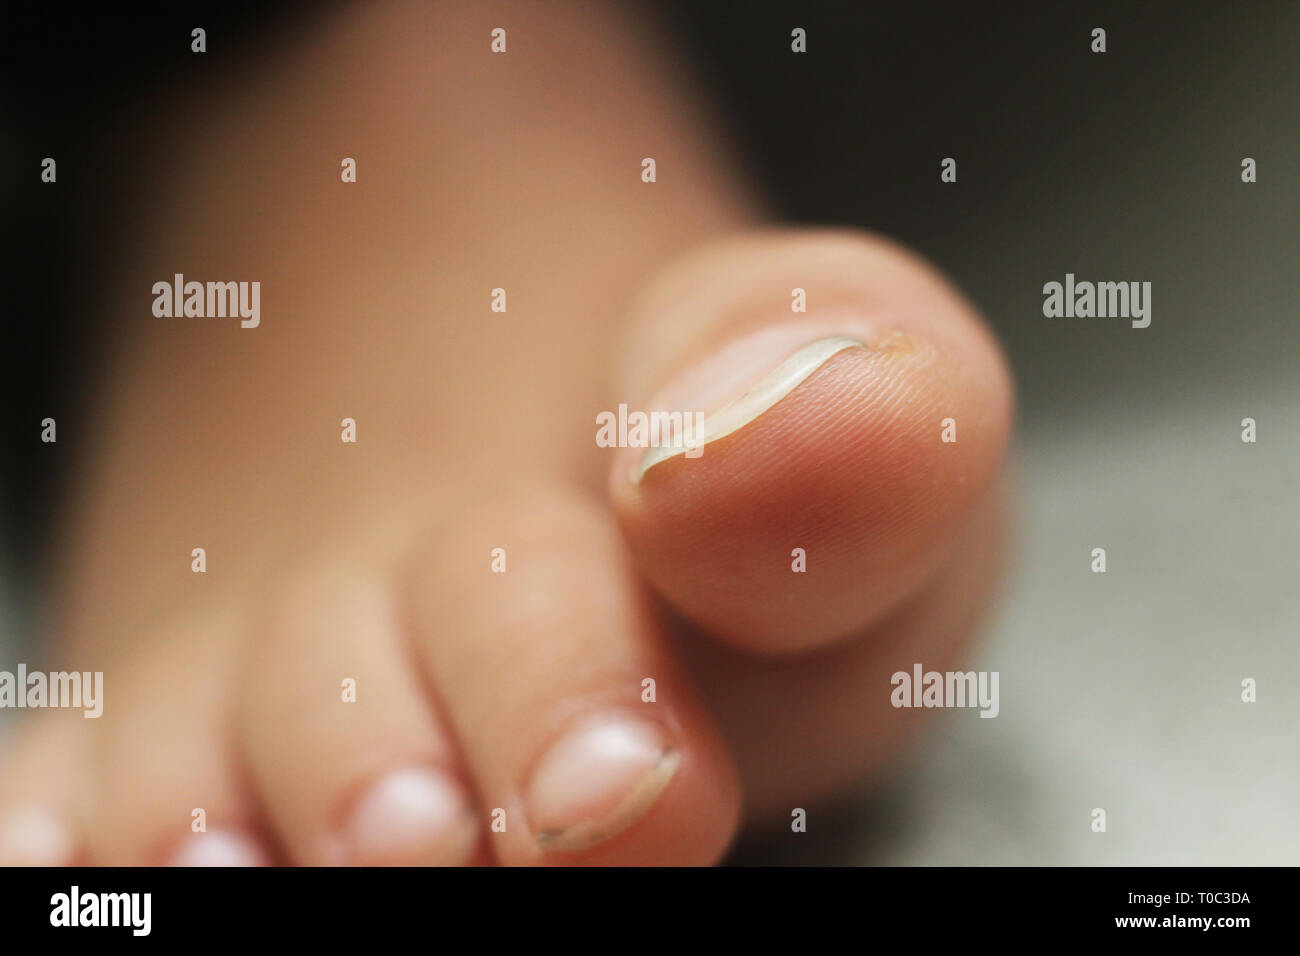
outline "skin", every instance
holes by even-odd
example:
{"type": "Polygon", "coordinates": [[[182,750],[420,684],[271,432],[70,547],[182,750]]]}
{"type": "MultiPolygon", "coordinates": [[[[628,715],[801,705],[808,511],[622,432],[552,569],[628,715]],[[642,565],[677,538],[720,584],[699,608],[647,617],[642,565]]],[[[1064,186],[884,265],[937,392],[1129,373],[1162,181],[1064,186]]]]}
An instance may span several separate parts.
{"type": "Polygon", "coordinates": [[[274,57],[185,103],[207,131],[178,116],[155,148],[167,170],[150,190],[107,308],[123,330],[104,393],[97,442],[63,532],[49,668],[105,671],[105,716],[47,710],[17,729],[2,760],[0,811],[39,804],[69,827],[72,859],[117,865],[164,862],[190,832],[191,808],[204,807],[208,827],[240,833],[271,862],[706,864],[719,860],[739,827],[818,804],[879,767],[924,718],[889,706],[889,674],[919,661],[936,670],[957,667],[994,585],[1001,532],[998,479],[1012,421],[1010,377],[994,342],[971,308],[929,266],[884,240],[850,232],[775,230],[644,25],[595,5],[390,3],[348,6],[290,38],[274,57]],[[770,412],[693,461],[665,461],[635,485],[627,475],[638,450],[596,447],[594,415],[625,402],[635,409],[735,340],[789,322],[869,322],[899,348],[838,354],[770,412]],[[656,679],[655,720],[682,761],[665,790],[631,826],[580,852],[547,850],[528,819],[526,781],[546,747],[576,722],[610,712],[646,713],[641,680],[656,679]],[[464,786],[474,839],[361,860],[338,835],[360,794],[387,769],[437,767],[464,786]],[[171,273],[262,281],[262,327],[247,331],[224,319],[154,319],[139,291],[171,273]],[[358,184],[339,184],[338,160],[357,156],[358,184]],[[507,26],[509,53],[488,54],[489,32],[507,26]],[[790,314],[791,288],[808,289],[808,315],[790,314]],[[959,442],[939,443],[939,420],[958,420],[959,442]],[[358,704],[339,703],[341,677],[357,680],[358,704]],[[524,824],[487,832],[493,807],[524,824]],[[488,553],[503,545],[509,573],[490,574],[488,553]],[[790,574],[793,546],[810,554],[807,575],[790,574]],[[339,442],[338,421],[357,420],[358,444],[339,442]],[[657,158],[659,182],[640,182],[642,156],[657,158]],[[494,287],[507,288],[508,313],[488,310],[494,287]],[[194,546],[207,548],[208,573],[190,572],[194,546]]]}

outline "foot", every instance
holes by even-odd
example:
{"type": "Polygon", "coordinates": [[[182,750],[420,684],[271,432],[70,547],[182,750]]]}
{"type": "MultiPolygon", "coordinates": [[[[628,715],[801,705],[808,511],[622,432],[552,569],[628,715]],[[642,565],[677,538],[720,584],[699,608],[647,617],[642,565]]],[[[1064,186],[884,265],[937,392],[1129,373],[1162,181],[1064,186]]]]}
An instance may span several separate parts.
{"type": "Polygon", "coordinates": [[[921,718],[889,704],[894,671],[956,668],[991,591],[999,548],[998,479],[1011,421],[1010,383],[998,349],[972,310],[930,268],[888,242],[844,232],[753,232],[749,200],[718,185],[734,180],[632,32],[585,7],[540,15],[524,3],[508,17],[513,46],[498,60],[486,51],[492,23],[475,12],[396,7],[353,11],[276,69],[275,90],[301,81],[325,119],[304,135],[292,121],[306,92],[264,93],[258,76],[225,122],[253,124],[252,152],[193,157],[181,181],[208,184],[188,226],[159,225],[125,275],[123,316],[138,314],[138,291],[179,268],[214,278],[260,278],[266,291],[260,328],[240,331],[206,319],[149,320],[130,345],[81,506],[69,524],[51,669],[104,672],[103,717],[46,710],[14,734],[0,776],[0,863],[193,864],[706,864],[719,860],[739,827],[814,807],[876,770],[921,718]],[[598,415],[628,410],[702,412],[697,447],[599,447],[598,415]],[[351,187],[302,176],[350,137],[368,152],[351,187]],[[483,37],[454,50],[414,84],[419,34],[483,37]],[[642,183],[628,145],[649,135],[673,181],[642,183]],[[285,211],[231,252],[230,209],[285,211]],[[395,54],[343,78],[335,65],[373,41],[395,54]],[[435,117],[433,134],[373,113],[376,102],[435,117]],[[528,116],[585,116],[564,142],[526,122],[528,116]],[[575,69],[560,89],[535,82],[558,47],[575,69]],[[439,84],[480,91],[472,104],[434,96],[439,84]],[[467,147],[473,132],[504,143],[484,160],[467,147]],[[491,312],[489,289],[506,289],[507,311],[491,312]],[[356,443],[341,441],[342,418],[355,421],[356,443]],[[793,289],[805,290],[806,312],[791,311],[793,289]],[[194,547],[205,548],[206,571],[193,571],[194,547]]]}

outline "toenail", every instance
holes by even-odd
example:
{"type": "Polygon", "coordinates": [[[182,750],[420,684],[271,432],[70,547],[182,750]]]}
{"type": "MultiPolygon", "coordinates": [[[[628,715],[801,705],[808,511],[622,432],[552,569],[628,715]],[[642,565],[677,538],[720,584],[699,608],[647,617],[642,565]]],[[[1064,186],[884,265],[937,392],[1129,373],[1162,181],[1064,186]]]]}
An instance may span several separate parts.
{"type": "Polygon", "coordinates": [[[617,716],[579,727],[553,745],[539,761],[527,789],[529,813],[541,847],[554,850],[581,850],[613,838],[641,819],[658,800],[679,768],[681,753],[668,745],[666,733],[659,725],[631,717],[617,716]]]}
{"type": "Polygon", "coordinates": [[[191,834],[180,843],[171,857],[168,865],[180,867],[249,867],[270,865],[270,860],[258,841],[247,835],[235,831],[215,829],[207,832],[191,834]]]}
{"type": "Polygon", "coordinates": [[[14,809],[0,824],[0,866],[61,866],[70,864],[73,854],[73,842],[70,832],[54,815],[40,807],[26,806],[14,809]]]}
{"type": "Polygon", "coordinates": [[[465,863],[477,845],[478,831],[464,790],[450,775],[430,768],[412,768],[391,772],[372,785],[358,801],[347,826],[345,842],[351,855],[349,862],[362,865],[430,865],[453,866],[465,863]]]}
{"type": "MultiPolygon", "coordinates": [[[[733,376],[742,371],[750,376],[747,390],[707,415],[695,411],[695,426],[687,428],[671,442],[652,445],[642,456],[631,477],[638,483],[652,467],[677,456],[699,457],[709,443],[736,432],[761,416],[793,391],[833,357],[846,349],[885,350],[867,345],[864,335],[833,334],[809,340],[801,325],[789,328],[776,328],[741,341],[714,360],[733,376]],[[790,349],[790,335],[804,335],[797,348],[790,349]],[[785,357],[776,362],[771,353],[774,348],[785,357]],[[753,372],[759,369],[759,377],[753,377],[753,372]]],[[[728,375],[710,365],[705,367],[713,372],[703,392],[715,392],[728,375]]],[[[688,427],[692,421],[689,413],[682,418],[688,427]]],[[[687,394],[676,396],[678,400],[687,398],[691,392],[688,386],[687,394]]],[[[693,399],[691,404],[699,404],[701,396],[693,399]]]]}

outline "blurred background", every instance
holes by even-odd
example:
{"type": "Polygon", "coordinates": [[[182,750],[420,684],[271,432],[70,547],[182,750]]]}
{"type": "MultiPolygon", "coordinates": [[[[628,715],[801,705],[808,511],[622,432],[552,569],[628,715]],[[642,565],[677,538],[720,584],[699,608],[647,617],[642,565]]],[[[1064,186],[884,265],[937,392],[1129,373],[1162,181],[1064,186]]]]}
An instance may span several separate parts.
{"type": "MultiPolygon", "coordinates": [[[[1051,5],[705,3],[652,3],[686,74],[694,77],[783,220],[861,226],[894,236],[934,260],[975,301],[1001,336],[1018,380],[1020,415],[1015,460],[1021,495],[1018,554],[998,611],[987,627],[977,667],[1001,672],[1001,715],[993,721],[960,711],[935,723],[933,735],[899,762],[891,782],[791,841],[755,836],[736,850],[738,862],[945,864],[1294,864],[1300,860],[1300,383],[1300,213],[1296,132],[1300,127],[1300,10],[1294,3],[1051,5]],[[1042,286],[1070,272],[1081,279],[1151,281],[1152,325],[1135,330],[1123,319],[1044,319],[1042,286]],[[807,30],[808,54],[790,54],[792,28],[807,30]],[[1090,573],[1092,548],[1107,548],[1108,573],[1090,573]],[[939,182],[942,158],[958,160],[957,184],[939,182]],[[1090,832],[1092,808],[1107,809],[1108,833],[1090,832]],[[1241,419],[1257,420],[1258,443],[1241,443],[1241,419]],[[1092,28],[1107,29],[1107,53],[1090,52],[1092,28]],[[1258,681],[1258,703],[1241,703],[1241,680],[1258,681]],[[1241,182],[1242,158],[1257,160],[1258,182],[1241,182]]],[[[84,14],[73,4],[9,2],[6,16],[0,194],[6,224],[7,301],[0,532],[0,665],[27,642],[51,532],[80,442],[71,428],[51,447],[37,441],[41,418],[75,419],[91,400],[108,328],[93,298],[113,253],[115,211],[130,203],[133,156],[113,134],[125,122],[147,122],[161,88],[174,96],[216,78],[314,12],[283,4],[138,5],[135,15],[84,14]],[[57,191],[39,183],[39,159],[73,152],[95,157],[81,168],[60,163],[57,191]],[[186,46],[173,41],[202,20],[212,48],[201,76],[186,46]]]]}

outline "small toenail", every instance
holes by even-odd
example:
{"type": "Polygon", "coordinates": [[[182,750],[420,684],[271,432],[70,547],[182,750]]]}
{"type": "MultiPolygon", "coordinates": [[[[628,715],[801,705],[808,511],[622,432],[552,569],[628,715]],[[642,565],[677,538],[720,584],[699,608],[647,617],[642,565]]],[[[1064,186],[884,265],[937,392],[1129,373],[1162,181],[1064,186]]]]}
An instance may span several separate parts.
{"type": "Polygon", "coordinates": [[[668,745],[665,731],[656,724],[635,718],[619,716],[584,725],[562,738],[547,751],[534,770],[527,792],[530,818],[542,848],[554,850],[581,850],[611,839],[641,819],[661,797],[680,765],[681,753],[668,745]]]}
{"type": "Polygon", "coordinates": [[[270,860],[258,841],[250,836],[232,830],[214,829],[207,832],[191,834],[181,841],[172,855],[168,865],[180,867],[245,867],[266,866],[270,864],[270,860]]]}
{"type": "Polygon", "coordinates": [[[11,811],[0,825],[0,866],[62,866],[71,863],[74,849],[71,833],[53,814],[38,806],[23,806],[11,811]]]}
{"type": "Polygon", "coordinates": [[[478,843],[478,830],[463,788],[448,774],[429,768],[412,768],[390,772],[363,794],[352,813],[344,841],[350,851],[349,862],[362,865],[421,865],[452,866],[465,864],[478,843]]]}

